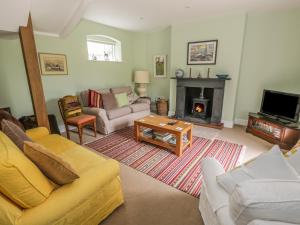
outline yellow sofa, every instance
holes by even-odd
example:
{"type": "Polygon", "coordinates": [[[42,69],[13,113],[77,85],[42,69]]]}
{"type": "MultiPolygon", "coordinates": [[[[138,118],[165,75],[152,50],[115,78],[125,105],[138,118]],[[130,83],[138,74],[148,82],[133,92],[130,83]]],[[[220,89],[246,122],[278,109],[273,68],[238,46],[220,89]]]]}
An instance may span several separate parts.
{"type": "MultiPolygon", "coordinates": [[[[28,209],[22,209],[0,193],[0,224],[3,225],[97,225],[103,220],[119,206],[124,203],[119,174],[119,164],[114,160],[104,158],[67,139],[57,135],[49,135],[47,128],[37,128],[27,131],[27,135],[31,137],[34,141],[41,144],[60,156],[66,161],[70,163],[78,173],[80,178],[70,184],[58,187],[54,190],[46,201],[36,207],[28,209]]],[[[0,147],[4,144],[0,142],[0,147]]]]}

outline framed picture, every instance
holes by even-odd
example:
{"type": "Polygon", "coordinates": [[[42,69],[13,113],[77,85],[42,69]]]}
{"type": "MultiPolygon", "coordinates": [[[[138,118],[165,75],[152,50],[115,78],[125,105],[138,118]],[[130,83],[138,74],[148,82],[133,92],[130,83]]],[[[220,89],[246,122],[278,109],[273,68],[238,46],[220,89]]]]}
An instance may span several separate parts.
{"type": "Polygon", "coordinates": [[[188,42],[187,57],[187,64],[190,65],[211,65],[216,64],[218,40],[210,40],[206,41],[188,42]]]}
{"type": "Polygon", "coordinates": [[[166,59],[166,55],[158,55],[154,56],[154,77],[157,78],[165,78],[167,75],[166,59]]]}
{"type": "Polygon", "coordinates": [[[62,54],[41,53],[39,53],[39,54],[39,58],[41,73],[43,75],[67,75],[68,73],[67,62],[66,55],[62,54]]]}

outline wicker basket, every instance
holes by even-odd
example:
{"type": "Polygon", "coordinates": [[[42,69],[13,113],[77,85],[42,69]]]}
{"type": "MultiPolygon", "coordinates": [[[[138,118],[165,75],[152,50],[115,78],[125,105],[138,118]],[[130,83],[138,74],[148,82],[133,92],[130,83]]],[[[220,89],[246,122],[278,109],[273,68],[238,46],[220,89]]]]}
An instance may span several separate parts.
{"type": "Polygon", "coordinates": [[[157,113],[158,115],[167,116],[168,114],[168,101],[163,99],[159,99],[161,100],[157,100],[156,103],[157,109],[157,113]]]}

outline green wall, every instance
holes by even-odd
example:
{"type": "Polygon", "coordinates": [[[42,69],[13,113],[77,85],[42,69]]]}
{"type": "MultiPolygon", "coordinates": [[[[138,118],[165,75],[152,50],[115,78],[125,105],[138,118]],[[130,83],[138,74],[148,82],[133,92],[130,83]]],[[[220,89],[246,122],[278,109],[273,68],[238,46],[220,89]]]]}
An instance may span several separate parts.
{"type": "MultiPolygon", "coordinates": [[[[189,68],[186,64],[187,50],[187,42],[192,41],[215,39],[219,40],[217,64],[212,66],[192,66],[193,76],[197,76],[200,71],[204,77],[209,67],[213,76],[217,73],[227,73],[231,75],[232,81],[226,81],[226,86],[222,120],[230,127],[234,120],[243,121],[247,118],[248,112],[258,112],[261,99],[262,89],[267,88],[300,93],[300,40],[300,9],[268,13],[237,14],[218,17],[187,23],[179,23],[165,29],[154,32],[133,32],[110,27],[89,21],[82,20],[76,29],[65,39],[36,35],[36,44],[39,52],[62,53],[67,55],[69,76],[42,76],[48,111],[58,115],[57,98],[69,94],[76,94],[80,91],[90,88],[98,88],[125,85],[133,85],[132,78],[134,70],[149,70],[151,75],[151,82],[148,86],[148,94],[153,98],[163,96],[170,99],[170,113],[175,111],[176,80],[170,80],[177,68],[183,68],[188,74],[189,68]],[[86,35],[102,34],[111,36],[118,39],[122,42],[122,54],[123,62],[119,63],[109,62],[98,62],[88,61],[86,42],[86,35]],[[167,55],[167,78],[159,79],[153,77],[153,57],[157,54],[167,55]]],[[[18,36],[12,36],[8,38],[0,38],[0,106],[10,106],[17,117],[32,114],[32,109],[20,44],[18,36]]]]}
{"type": "MultiPolygon", "coordinates": [[[[134,33],[127,31],[113,28],[84,20],[83,20],[73,32],[66,39],[37,35],[35,36],[38,52],[61,53],[67,55],[67,60],[69,72],[69,76],[42,76],[42,79],[47,107],[49,113],[55,113],[60,120],[57,104],[57,99],[62,96],[70,94],[76,94],[83,90],[90,88],[94,88],[111,87],[125,85],[132,85],[132,69],[133,61],[132,57],[133,51],[133,37],[134,33]],[[100,62],[88,61],[88,56],[86,44],[86,34],[104,34],[114,37],[122,42],[122,54],[123,62],[119,63],[111,62],[100,62]]],[[[0,75],[1,77],[0,90],[1,97],[0,102],[0,106],[10,106],[14,114],[18,117],[24,115],[33,114],[30,98],[22,55],[19,38],[16,36],[10,39],[0,39],[0,75]]]]}
{"type": "Polygon", "coordinates": [[[170,56],[171,44],[171,31],[170,27],[159,31],[148,33],[136,33],[134,39],[134,70],[147,69],[150,73],[150,82],[151,82],[148,86],[148,94],[153,100],[157,97],[162,96],[168,99],[169,97],[169,89],[170,67],[170,62],[171,54],[170,56]],[[153,71],[154,73],[153,57],[156,55],[167,55],[167,78],[154,78],[153,71]]]}
{"type": "MultiPolygon", "coordinates": [[[[192,76],[195,78],[200,71],[202,76],[206,78],[207,69],[211,67],[211,77],[215,77],[215,74],[220,73],[225,73],[229,74],[232,80],[226,82],[222,119],[231,127],[234,116],[235,101],[237,93],[237,87],[239,79],[239,75],[240,65],[243,43],[245,22],[246,16],[243,14],[221,17],[200,22],[175,25],[172,26],[171,39],[171,70],[173,75],[177,68],[185,69],[186,76],[188,76],[190,66],[187,66],[187,42],[196,41],[218,39],[218,44],[217,61],[216,65],[195,65],[191,66],[192,70],[192,76]]],[[[175,112],[175,101],[176,81],[171,79],[171,88],[170,92],[171,100],[170,108],[171,112],[175,112]]]]}
{"type": "Polygon", "coordinates": [[[300,9],[281,12],[253,14],[248,14],[248,20],[245,35],[245,39],[240,78],[235,117],[238,119],[245,120],[247,119],[248,112],[255,112],[259,111],[263,89],[271,89],[297,93],[300,93],[300,17],[300,9]]]}

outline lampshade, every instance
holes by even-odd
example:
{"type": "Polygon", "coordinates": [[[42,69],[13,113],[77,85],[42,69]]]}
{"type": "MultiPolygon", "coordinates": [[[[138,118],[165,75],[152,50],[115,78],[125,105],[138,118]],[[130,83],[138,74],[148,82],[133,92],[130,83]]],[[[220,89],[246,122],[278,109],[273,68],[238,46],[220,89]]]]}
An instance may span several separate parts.
{"type": "Polygon", "coordinates": [[[149,78],[149,72],[147,71],[135,71],[134,78],[135,83],[139,83],[143,84],[150,83],[149,78]]]}

